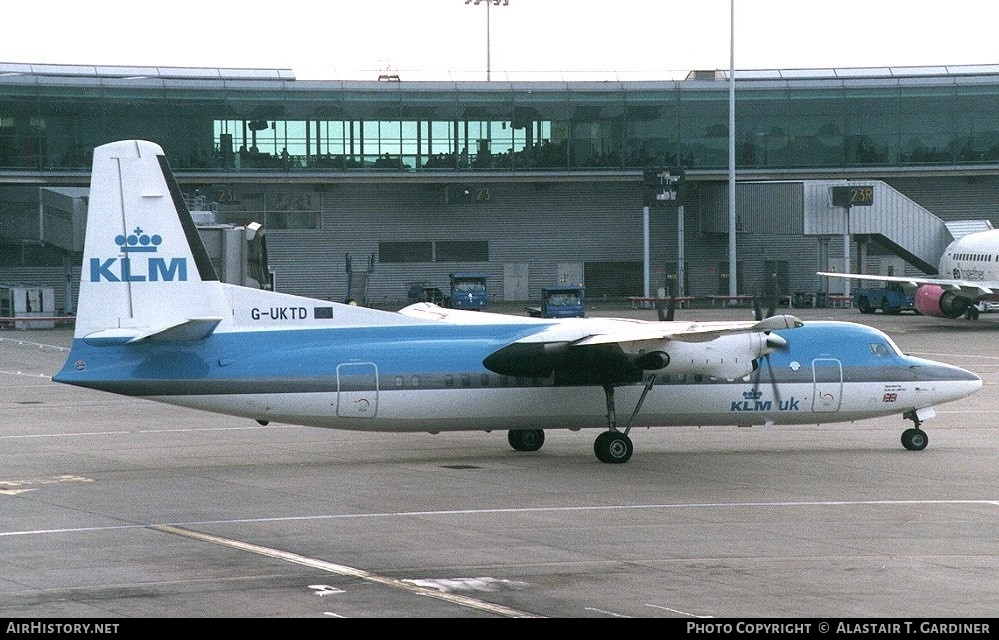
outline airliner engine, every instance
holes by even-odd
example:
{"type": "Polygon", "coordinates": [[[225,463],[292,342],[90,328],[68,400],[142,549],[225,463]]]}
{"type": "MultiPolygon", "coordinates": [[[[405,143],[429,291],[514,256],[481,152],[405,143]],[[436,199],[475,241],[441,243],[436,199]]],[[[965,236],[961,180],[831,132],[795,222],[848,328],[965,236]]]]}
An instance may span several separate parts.
{"type": "Polygon", "coordinates": [[[960,297],[952,292],[946,291],[938,285],[922,285],[916,290],[915,301],[915,307],[921,314],[934,317],[958,318],[965,313],[971,304],[970,299],[960,297]]]}

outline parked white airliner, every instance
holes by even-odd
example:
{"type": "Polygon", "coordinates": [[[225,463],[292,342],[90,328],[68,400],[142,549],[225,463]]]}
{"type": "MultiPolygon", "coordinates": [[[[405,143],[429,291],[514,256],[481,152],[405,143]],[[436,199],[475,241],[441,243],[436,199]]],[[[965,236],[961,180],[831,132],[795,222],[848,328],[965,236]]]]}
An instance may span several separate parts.
{"type": "Polygon", "coordinates": [[[939,317],[956,318],[965,315],[974,318],[978,317],[975,305],[980,302],[999,302],[999,229],[990,229],[965,235],[951,242],[946,248],[938,263],[938,276],[915,277],[819,272],[821,276],[873,281],[898,282],[908,294],[915,296],[915,309],[923,315],[939,317]]]}
{"type": "Polygon", "coordinates": [[[368,431],[424,432],[507,430],[512,448],[529,452],[542,447],[545,429],[601,429],[593,447],[599,461],[625,463],[634,449],[628,433],[632,426],[838,423],[901,413],[915,423],[901,435],[905,448],[921,450],[928,442],[920,423],[934,414],[933,406],[968,396],[981,387],[981,378],[962,368],[903,355],[887,335],[866,325],[838,322],[803,323],[793,316],[775,316],[758,321],[695,322],[597,318],[547,319],[448,309],[421,302],[394,313],[219,282],[161,148],[152,142],[128,139],[95,148],[76,328],[70,356],[54,381],[256,420],[368,431]],[[619,425],[618,409],[628,417],[619,425]]]}

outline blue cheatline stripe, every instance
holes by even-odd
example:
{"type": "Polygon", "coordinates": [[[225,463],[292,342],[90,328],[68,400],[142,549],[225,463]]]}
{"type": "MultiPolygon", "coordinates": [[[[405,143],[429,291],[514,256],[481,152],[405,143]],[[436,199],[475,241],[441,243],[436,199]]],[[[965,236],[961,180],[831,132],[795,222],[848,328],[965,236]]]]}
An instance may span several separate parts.
{"type": "MultiPolygon", "coordinates": [[[[223,333],[192,343],[143,343],[131,345],[95,346],[76,340],[64,369],[53,379],[66,383],[130,395],[193,395],[332,392],[337,390],[371,388],[375,383],[382,392],[396,389],[531,388],[554,385],[554,379],[505,376],[487,370],[482,363],[487,356],[528,332],[538,331],[538,326],[502,325],[407,325],[395,327],[372,327],[223,333]],[[338,371],[338,366],[349,363],[371,363],[378,374],[377,382],[366,370],[362,376],[350,375],[357,370],[338,371]]],[[[829,358],[832,336],[841,338],[836,345],[846,382],[910,383],[922,380],[971,380],[975,375],[946,365],[895,355],[875,355],[868,345],[884,338],[877,330],[844,330],[856,339],[846,341],[841,327],[835,330],[821,326],[784,331],[790,347],[763,360],[759,370],[737,384],[766,386],[776,383],[809,383],[813,380],[812,358],[829,358]]],[[[657,385],[722,384],[733,382],[701,376],[672,374],[668,369],[657,377],[657,385]]]]}

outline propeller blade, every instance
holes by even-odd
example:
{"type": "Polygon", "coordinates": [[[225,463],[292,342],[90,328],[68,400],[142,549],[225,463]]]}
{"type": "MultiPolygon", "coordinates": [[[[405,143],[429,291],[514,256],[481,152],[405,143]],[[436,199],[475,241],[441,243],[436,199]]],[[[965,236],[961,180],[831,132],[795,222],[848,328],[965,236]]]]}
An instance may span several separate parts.
{"type": "Polygon", "coordinates": [[[782,402],[780,392],[772,366],[769,353],[761,358],[757,359],[756,366],[753,377],[753,394],[757,400],[762,396],[759,390],[764,365],[767,369],[775,405],[774,409],[778,408],[782,402]]]}
{"type": "MultiPolygon", "coordinates": [[[[770,332],[774,329],[799,327],[804,324],[797,317],[789,315],[774,315],[773,309],[766,318],[760,319],[760,310],[754,293],[754,311],[758,322],[757,327],[765,332],[765,342],[768,348],[772,350],[783,349],[787,344],[787,339],[770,332]]],[[[767,367],[767,370],[776,410],[781,404],[782,400],[770,357],[769,352],[754,361],[753,395],[759,397],[760,395],[759,389],[763,367],[767,367]]]]}
{"type": "Polygon", "coordinates": [[[781,404],[781,398],[779,389],[770,359],[769,353],[766,357],[767,367],[769,373],[770,381],[773,392],[775,405],[775,409],[779,408],[781,404]]]}

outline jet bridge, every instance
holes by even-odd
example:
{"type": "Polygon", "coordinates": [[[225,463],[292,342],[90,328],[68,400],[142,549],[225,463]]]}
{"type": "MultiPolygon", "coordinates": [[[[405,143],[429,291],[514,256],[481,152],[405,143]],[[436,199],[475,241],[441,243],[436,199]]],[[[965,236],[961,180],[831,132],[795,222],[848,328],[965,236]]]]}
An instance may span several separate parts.
{"type": "Polygon", "coordinates": [[[939,259],[946,247],[954,238],[944,221],[888,184],[875,180],[830,180],[826,181],[805,181],[804,186],[804,234],[829,239],[836,237],[848,237],[859,244],[860,265],[864,264],[866,244],[873,241],[889,253],[899,256],[925,274],[936,274],[939,259]],[[865,198],[858,198],[852,206],[846,201],[833,202],[836,188],[865,191],[865,198]]]}
{"type": "MultiPolygon", "coordinates": [[[[265,289],[272,289],[272,275],[269,271],[265,232],[263,226],[255,222],[239,225],[216,222],[217,214],[212,205],[199,196],[191,197],[185,196],[185,200],[205,247],[221,281],[234,284],[265,289]]],[[[63,250],[66,287],[65,311],[74,311],[72,277],[73,270],[79,267],[78,255],[83,252],[90,188],[70,188],[41,187],[39,197],[40,240],[46,244],[63,250]]]]}

